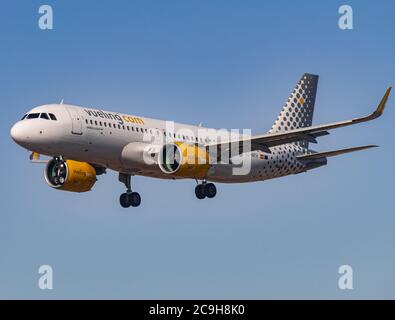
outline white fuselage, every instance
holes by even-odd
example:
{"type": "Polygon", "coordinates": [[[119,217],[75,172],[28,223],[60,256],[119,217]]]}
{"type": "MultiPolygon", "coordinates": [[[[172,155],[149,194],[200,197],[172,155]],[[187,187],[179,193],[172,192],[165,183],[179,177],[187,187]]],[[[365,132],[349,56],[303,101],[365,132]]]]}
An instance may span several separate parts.
{"type": "MultiPolygon", "coordinates": [[[[153,153],[166,142],[182,142],[204,146],[218,140],[218,130],[147,118],[63,104],[50,104],[37,107],[28,112],[28,117],[16,123],[11,130],[12,137],[20,145],[29,150],[52,157],[61,155],[66,158],[86,162],[114,170],[119,172],[168,179],[174,179],[174,177],[161,171],[156,163],[147,164],[133,158],[134,151],[139,150],[145,146],[149,145],[153,153]],[[50,119],[49,114],[55,115],[56,120],[50,119]],[[44,118],[37,114],[48,114],[44,118]]],[[[229,163],[214,163],[208,171],[206,179],[210,181],[225,182],[242,182],[259,181],[302,172],[326,163],[316,163],[311,166],[298,160],[296,156],[309,151],[296,144],[285,144],[281,146],[271,148],[271,154],[259,150],[245,153],[232,157],[229,163]],[[247,170],[234,170],[240,167],[240,163],[246,164],[247,170]]]]}

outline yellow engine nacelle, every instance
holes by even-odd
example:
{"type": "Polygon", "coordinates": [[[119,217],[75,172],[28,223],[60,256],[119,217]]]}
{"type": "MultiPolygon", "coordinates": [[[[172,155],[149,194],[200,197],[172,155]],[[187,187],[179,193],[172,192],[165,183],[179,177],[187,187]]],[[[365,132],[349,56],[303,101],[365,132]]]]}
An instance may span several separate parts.
{"type": "Polygon", "coordinates": [[[75,192],[83,192],[90,191],[96,182],[96,171],[94,167],[88,163],[71,160],[64,160],[61,158],[54,158],[48,162],[45,171],[45,179],[48,185],[54,188],[61,190],[75,192]]]}
{"type": "Polygon", "coordinates": [[[203,179],[206,178],[208,170],[210,169],[211,163],[211,157],[206,149],[195,145],[184,143],[179,143],[164,144],[158,155],[158,161],[160,169],[167,174],[185,178],[203,179]]]}

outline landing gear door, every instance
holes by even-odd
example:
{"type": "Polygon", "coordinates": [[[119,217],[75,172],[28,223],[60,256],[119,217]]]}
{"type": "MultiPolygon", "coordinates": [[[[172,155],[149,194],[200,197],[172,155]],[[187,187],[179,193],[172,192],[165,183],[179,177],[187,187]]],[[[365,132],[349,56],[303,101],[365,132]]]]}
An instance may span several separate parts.
{"type": "Polygon", "coordinates": [[[77,109],[71,108],[67,108],[67,110],[71,118],[72,122],[72,134],[78,135],[82,135],[83,134],[82,127],[82,118],[77,109]]]}

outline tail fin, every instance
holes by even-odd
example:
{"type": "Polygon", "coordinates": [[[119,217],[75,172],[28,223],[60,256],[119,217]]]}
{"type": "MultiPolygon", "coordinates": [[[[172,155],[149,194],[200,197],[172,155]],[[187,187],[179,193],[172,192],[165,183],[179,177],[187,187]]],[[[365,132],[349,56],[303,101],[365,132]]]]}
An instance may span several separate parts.
{"type": "MultiPolygon", "coordinates": [[[[312,125],[315,101],[319,76],[305,73],[301,78],[283,108],[280,114],[269,132],[270,133],[280,132],[300,128],[308,127],[312,125]]],[[[308,148],[308,141],[300,141],[295,143],[304,148],[308,148]]]]}

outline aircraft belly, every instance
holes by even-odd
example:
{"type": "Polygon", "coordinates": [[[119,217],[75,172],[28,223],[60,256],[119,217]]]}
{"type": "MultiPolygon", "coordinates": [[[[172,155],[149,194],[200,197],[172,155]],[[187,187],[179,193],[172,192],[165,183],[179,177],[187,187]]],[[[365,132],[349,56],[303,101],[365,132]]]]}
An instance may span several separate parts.
{"type": "MultiPolygon", "coordinates": [[[[256,179],[252,174],[253,170],[246,168],[244,170],[237,166],[230,164],[215,164],[209,170],[207,179],[211,181],[217,182],[228,183],[238,183],[256,181],[263,179],[256,179]]],[[[251,169],[253,166],[251,164],[251,169]]]]}

